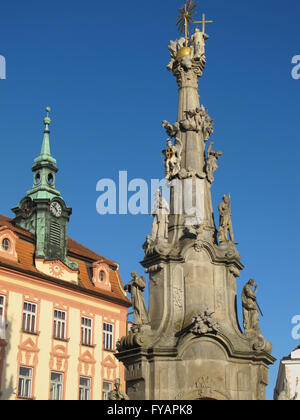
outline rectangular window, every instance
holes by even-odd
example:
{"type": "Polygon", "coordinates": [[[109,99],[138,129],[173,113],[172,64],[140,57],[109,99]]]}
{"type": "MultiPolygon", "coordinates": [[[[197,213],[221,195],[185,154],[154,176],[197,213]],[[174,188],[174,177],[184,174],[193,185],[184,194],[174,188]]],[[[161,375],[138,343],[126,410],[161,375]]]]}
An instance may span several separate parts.
{"type": "Polygon", "coordinates": [[[27,398],[31,398],[32,396],[32,368],[26,367],[22,367],[21,365],[19,372],[18,394],[18,397],[27,398]]]}
{"type": "Polygon", "coordinates": [[[62,400],[63,390],[63,373],[51,372],[50,392],[50,393],[50,400],[62,400]]]}
{"type": "Polygon", "coordinates": [[[108,400],[109,392],[112,391],[113,387],[113,386],[112,382],[104,381],[103,382],[103,386],[102,399],[104,400],[108,400]]]}
{"type": "Polygon", "coordinates": [[[65,339],[66,337],[66,311],[54,310],[54,330],[53,334],[54,338],[59,339],[65,339]]]}
{"type": "Polygon", "coordinates": [[[5,296],[1,295],[0,296],[0,339],[5,339],[5,296]]]}
{"type": "Polygon", "coordinates": [[[103,326],[103,346],[105,350],[113,350],[113,344],[114,346],[113,339],[113,324],[105,323],[104,321],[103,326]]]}
{"type": "Polygon", "coordinates": [[[90,400],[91,398],[91,379],[89,378],[84,377],[80,377],[79,394],[79,400],[90,400]]]}
{"type": "Polygon", "coordinates": [[[35,333],[36,331],[36,321],[37,305],[29,302],[24,302],[23,311],[23,320],[22,325],[23,331],[28,332],[35,333]]]}
{"type": "Polygon", "coordinates": [[[0,296],[0,323],[4,322],[5,306],[5,296],[1,295],[0,296]]]}
{"type": "Polygon", "coordinates": [[[83,345],[92,346],[92,319],[83,317],[81,319],[81,342],[83,345]]]}

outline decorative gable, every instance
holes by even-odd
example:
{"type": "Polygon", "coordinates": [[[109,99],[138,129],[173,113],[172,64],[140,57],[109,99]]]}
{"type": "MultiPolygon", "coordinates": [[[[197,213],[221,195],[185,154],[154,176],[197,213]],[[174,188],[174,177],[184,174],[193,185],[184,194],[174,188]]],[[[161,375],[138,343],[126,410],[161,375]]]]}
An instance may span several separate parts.
{"type": "Polygon", "coordinates": [[[42,259],[37,258],[35,261],[35,265],[38,270],[48,276],[68,282],[75,284],[78,284],[78,270],[72,270],[66,265],[59,260],[51,261],[46,261],[42,259]]]}
{"type": "Polygon", "coordinates": [[[93,264],[93,276],[92,280],[95,287],[99,288],[99,289],[111,291],[111,284],[109,278],[110,268],[107,264],[102,261],[98,261],[93,264]]]}
{"type": "Polygon", "coordinates": [[[16,244],[18,239],[17,235],[6,226],[2,226],[1,228],[0,226],[0,257],[9,260],[16,262],[18,262],[18,256],[16,250],[16,244]]]}

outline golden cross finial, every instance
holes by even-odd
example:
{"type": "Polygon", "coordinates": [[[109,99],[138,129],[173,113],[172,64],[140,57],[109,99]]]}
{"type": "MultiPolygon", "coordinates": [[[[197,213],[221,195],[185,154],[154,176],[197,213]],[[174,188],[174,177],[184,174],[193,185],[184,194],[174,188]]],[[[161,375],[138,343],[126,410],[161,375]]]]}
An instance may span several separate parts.
{"type": "Polygon", "coordinates": [[[205,13],[203,13],[202,17],[202,21],[194,21],[194,23],[202,23],[202,32],[205,33],[205,24],[208,23],[213,23],[213,21],[212,20],[208,21],[205,20],[205,13]]]}

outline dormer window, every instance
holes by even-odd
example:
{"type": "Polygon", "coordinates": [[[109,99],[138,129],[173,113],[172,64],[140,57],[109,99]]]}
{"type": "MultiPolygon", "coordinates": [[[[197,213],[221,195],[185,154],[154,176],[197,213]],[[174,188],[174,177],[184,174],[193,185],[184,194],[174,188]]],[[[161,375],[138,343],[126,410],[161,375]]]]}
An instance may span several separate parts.
{"type": "Polygon", "coordinates": [[[10,242],[8,238],[4,238],[2,241],[2,249],[5,251],[9,251],[11,246],[10,242]]]}
{"type": "Polygon", "coordinates": [[[16,244],[18,239],[17,235],[6,226],[1,226],[0,229],[0,257],[2,257],[9,260],[17,261],[18,259],[17,253],[16,250],[16,244]]]}
{"type": "Polygon", "coordinates": [[[106,290],[111,291],[110,276],[110,267],[106,263],[102,261],[98,261],[93,264],[92,281],[95,287],[106,290]]]}

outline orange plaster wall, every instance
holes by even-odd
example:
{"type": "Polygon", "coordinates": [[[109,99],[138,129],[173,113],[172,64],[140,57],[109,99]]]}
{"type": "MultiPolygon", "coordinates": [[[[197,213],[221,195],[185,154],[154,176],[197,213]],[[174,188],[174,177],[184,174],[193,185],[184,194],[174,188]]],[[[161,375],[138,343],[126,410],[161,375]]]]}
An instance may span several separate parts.
{"type": "MultiPolygon", "coordinates": [[[[118,338],[126,334],[126,318],[127,308],[121,305],[102,299],[57,285],[46,282],[28,275],[24,275],[4,269],[0,269],[0,292],[2,294],[1,290],[7,290],[6,295],[6,309],[9,304],[9,294],[13,292],[22,296],[22,304],[25,300],[37,304],[37,309],[36,330],[42,332],[44,327],[40,323],[40,309],[44,302],[50,302],[52,310],[49,314],[49,322],[53,326],[54,309],[59,309],[64,310],[67,314],[67,321],[66,338],[72,339],[72,331],[69,331],[69,312],[70,308],[80,311],[80,320],[82,315],[93,319],[93,336],[95,336],[95,328],[103,328],[103,321],[105,316],[114,326],[119,320],[119,337],[114,336],[114,347],[118,338]],[[95,325],[95,315],[102,316],[102,325],[95,325]],[[99,303],[104,305],[109,309],[96,307],[99,303]],[[63,292],[66,296],[58,296],[58,292],[63,292]],[[37,290],[40,286],[44,290],[37,290]],[[80,301],[83,297],[85,302],[80,301]],[[23,284],[17,282],[22,280],[23,284]]],[[[64,381],[63,394],[65,399],[66,393],[66,383],[69,375],[74,377],[74,383],[78,384],[79,391],[79,377],[81,371],[82,376],[90,376],[82,374],[82,369],[86,372],[91,373],[92,385],[91,393],[93,398],[98,399],[102,398],[102,382],[107,378],[94,378],[95,374],[95,365],[97,362],[95,358],[95,348],[87,348],[79,343],[78,356],[78,372],[70,372],[68,368],[68,360],[70,356],[70,346],[69,342],[59,342],[52,337],[51,341],[46,344],[49,352],[49,363],[47,367],[48,373],[46,377],[45,384],[48,390],[48,396],[50,396],[50,374],[51,368],[54,368],[54,359],[61,359],[60,365],[61,369],[57,370],[57,361],[56,367],[53,371],[64,373],[64,381]],[[101,380],[101,395],[93,395],[94,389],[94,380],[101,380]]],[[[18,360],[15,361],[16,366],[15,385],[17,388],[19,367],[21,364],[21,352],[28,352],[32,357],[28,356],[28,360],[30,364],[25,366],[33,367],[33,396],[38,395],[39,390],[35,389],[37,367],[39,362],[39,352],[47,350],[40,343],[42,336],[36,335],[30,335],[19,331],[19,345],[18,360]]],[[[110,351],[111,355],[110,367],[114,370],[113,378],[116,379],[116,367],[120,364],[110,351]]],[[[104,351],[102,342],[94,344],[101,347],[101,359],[104,364],[108,365],[107,351],[104,351]]],[[[120,377],[123,389],[125,389],[124,376],[124,368],[122,364],[120,367],[120,377]]],[[[103,365],[100,372],[103,374],[103,365]]],[[[82,325],[78,325],[79,330],[82,325]]]]}

